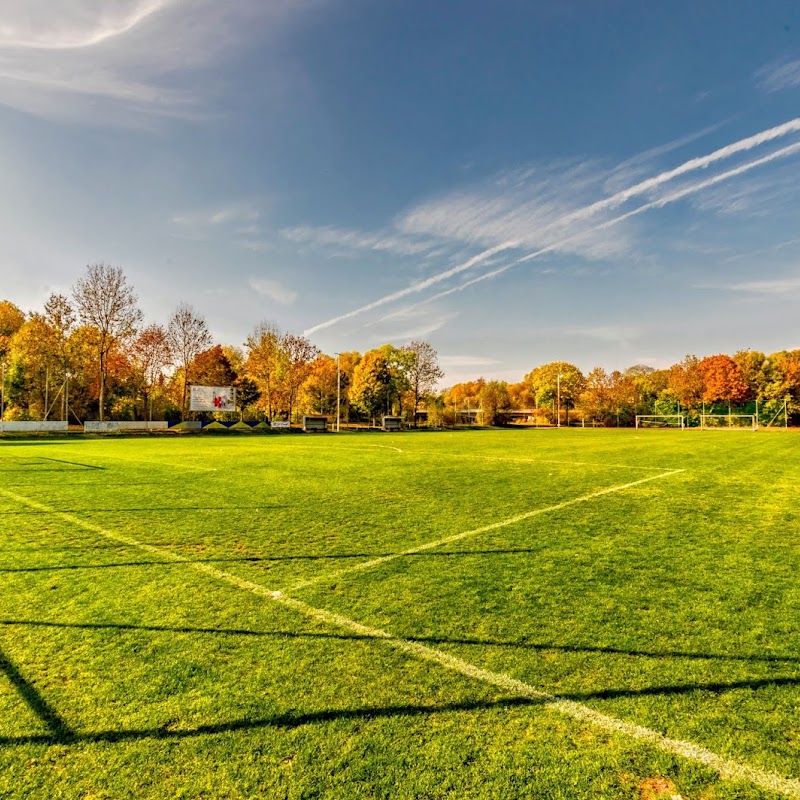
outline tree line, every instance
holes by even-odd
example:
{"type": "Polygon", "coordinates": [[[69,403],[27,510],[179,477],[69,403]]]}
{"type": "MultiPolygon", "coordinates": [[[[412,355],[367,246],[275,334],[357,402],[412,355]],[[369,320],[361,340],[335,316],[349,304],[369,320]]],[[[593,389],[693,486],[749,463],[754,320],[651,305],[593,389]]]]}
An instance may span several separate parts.
{"type": "Polygon", "coordinates": [[[553,362],[538,366],[516,383],[478,379],[440,390],[436,387],[443,376],[434,347],[418,340],[400,347],[389,344],[364,352],[323,353],[304,336],[282,331],[275,322],[258,323],[241,347],[213,342],[205,318],[187,303],[180,303],[165,324],[145,323],[134,291],[121,268],[102,263],[89,265],[68,296],[52,293],[41,312],[26,313],[8,300],[0,301],[0,360],[3,366],[3,419],[185,419],[188,415],[188,389],[191,384],[235,386],[240,416],[250,419],[295,419],[304,413],[338,416],[344,423],[373,421],[384,414],[400,415],[413,424],[422,419],[438,427],[473,421],[488,425],[502,424],[521,415],[546,424],[581,421],[608,426],[631,426],[637,414],[709,413],[758,412],[766,420],[785,410],[789,416],[800,417],[800,350],[785,350],[769,354],[749,350],[700,358],[691,354],[665,370],[639,365],[609,373],[599,366],[585,375],[569,362],[553,362]]]}

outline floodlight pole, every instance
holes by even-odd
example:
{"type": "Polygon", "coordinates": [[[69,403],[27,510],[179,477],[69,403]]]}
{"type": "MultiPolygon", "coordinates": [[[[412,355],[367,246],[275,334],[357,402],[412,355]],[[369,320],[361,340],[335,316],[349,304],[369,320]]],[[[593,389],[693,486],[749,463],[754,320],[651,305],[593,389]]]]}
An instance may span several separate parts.
{"type": "Polygon", "coordinates": [[[0,421],[2,421],[4,413],[5,397],[5,370],[6,364],[4,360],[2,363],[2,380],[0,384],[0,421]]]}
{"type": "Polygon", "coordinates": [[[562,376],[560,372],[557,375],[557,427],[561,428],[560,423],[560,382],[562,376]]]}
{"type": "Polygon", "coordinates": [[[340,414],[341,408],[340,404],[341,392],[341,382],[340,359],[340,353],[335,353],[337,360],[337,411],[336,426],[337,434],[340,430],[340,414]]]}

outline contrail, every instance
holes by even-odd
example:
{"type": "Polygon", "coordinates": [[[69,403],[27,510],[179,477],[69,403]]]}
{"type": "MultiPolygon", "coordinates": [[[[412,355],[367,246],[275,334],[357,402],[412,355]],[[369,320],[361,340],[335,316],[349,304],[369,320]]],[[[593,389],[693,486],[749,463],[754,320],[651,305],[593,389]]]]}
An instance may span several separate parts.
{"type": "Polygon", "coordinates": [[[323,329],[352,317],[394,301],[410,294],[420,292],[432,285],[467,270],[499,252],[518,247],[519,243],[515,241],[510,241],[485,250],[466,261],[444,272],[437,274],[406,288],[385,296],[365,305],[344,314],[321,323],[304,331],[303,336],[307,337],[319,330],[323,329]]]}
{"type": "MultiPolygon", "coordinates": [[[[718,149],[709,154],[691,159],[678,166],[570,213],[543,228],[542,232],[587,218],[599,212],[617,207],[634,197],[652,190],[685,174],[708,167],[720,161],[790,134],[800,132],[800,117],[789,121],[718,149]]],[[[428,303],[478,282],[498,275],[516,265],[551,252],[580,237],[610,227],[647,210],[662,206],[721,181],[742,173],[759,165],[794,152],[793,146],[776,151],[771,155],[729,171],[710,180],[644,205],[632,211],[596,226],[569,236],[496,270],[467,282],[462,285],[438,294],[412,307],[428,303]]],[[[493,255],[519,246],[518,242],[512,241],[487,249],[467,261],[344,314],[313,326],[304,332],[306,336],[373,309],[418,292],[467,270],[493,255]]]]}
{"type": "Polygon", "coordinates": [[[406,311],[426,305],[444,297],[463,290],[475,284],[498,276],[518,265],[534,259],[558,249],[586,235],[606,229],[654,208],[659,208],[696,193],[716,184],[737,176],[777,159],[789,156],[800,152],[800,142],[777,150],[768,155],[719,174],[702,182],[696,183],[651,202],[645,204],[605,222],[567,237],[555,243],[470,280],[460,285],[436,294],[403,310],[406,311]]]}

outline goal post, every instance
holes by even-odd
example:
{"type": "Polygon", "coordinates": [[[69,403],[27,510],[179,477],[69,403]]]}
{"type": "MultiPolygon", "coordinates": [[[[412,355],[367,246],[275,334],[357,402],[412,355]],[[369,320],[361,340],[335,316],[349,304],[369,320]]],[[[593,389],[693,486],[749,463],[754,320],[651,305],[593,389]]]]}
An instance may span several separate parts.
{"type": "Polygon", "coordinates": [[[643,428],[678,428],[683,429],[686,427],[685,422],[685,416],[682,414],[673,414],[669,415],[636,415],[635,422],[636,429],[643,428]]]}
{"type": "Polygon", "coordinates": [[[754,431],[758,430],[758,421],[756,415],[752,414],[700,414],[701,429],[706,430],[750,430],[754,431]]]}

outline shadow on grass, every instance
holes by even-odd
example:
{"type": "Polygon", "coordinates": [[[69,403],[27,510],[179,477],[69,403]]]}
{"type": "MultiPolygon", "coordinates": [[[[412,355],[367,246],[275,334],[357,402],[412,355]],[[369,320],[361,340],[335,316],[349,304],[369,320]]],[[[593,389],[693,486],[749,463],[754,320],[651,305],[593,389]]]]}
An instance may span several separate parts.
{"type": "Polygon", "coordinates": [[[97,470],[106,471],[106,467],[61,459],[39,456],[29,461],[16,458],[7,460],[17,462],[16,464],[7,466],[0,459],[0,472],[8,473],[29,472],[39,473],[56,471],[61,472],[74,471],[97,470]]]}
{"type": "Polygon", "coordinates": [[[0,672],[4,673],[29,708],[34,714],[49,730],[50,734],[44,738],[53,742],[62,741],[75,735],[54,707],[50,705],[34,686],[24,677],[16,666],[1,649],[0,652],[0,672]]]}
{"type": "MultiPolygon", "coordinates": [[[[482,638],[418,637],[405,635],[396,637],[406,641],[435,645],[466,645],[517,648],[535,651],[628,656],[652,658],[676,658],[706,660],[764,662],[771,663],[800,663],[800,657],[774,654],[736,654],[704,653],[687,651],[645,650],[587,645],[560,645],[552,643],[540,643],[524,640],[506,640],[482,638]]],[[[144,625],[120,623],[72,623],[51,621],[0,619],[0,626],[40,627],[74,629],[93,631],[111,631],[116,630],[164,633],[204,634],[230,636],[323,640],[362,641],[376,641],[387,642],[385,638],[366,635],[319,632],[277,631],[262,631],[238,628],[214,628],[208,627],[144,625]]],[[[586,695],[596,697],[601,695],[586,695]]]]}
{"type": "Polygon", "coordinates": [[[210,735],[270,728],[292,729],[302,726],[346,720],[365,721],[384,718],[425,716],[444,713],[463,712],[536,705],[542,705],[545,700],[525,697],[503,699],[495,701],[468,701],[457,703],[434,705],[403,704],[391,706],[362,707],[353,709],[326,709],[309,713],[294,712],[255,719],[248,718],[200,726],[189,729],[173,729],[167,726],[141,729],[86,732],[62,731],[58,734],[0,737],[0,746],[36,743],[49,744],[115,742],[145,739],[182,739],[210,735]]]}
{"type": "Polygon", "coordinates": [[[769,679],[728,683],[694,684],[645,688],[637,690],[604,690],[594,693],[563,694],[556,697],[545,695],[539,698],[515,697],[491,701],[472,701],[435,705],[404,704],[388,706],[370,706],[351,709],[328,709],[304,713],[294,712],[255,719],[247,718],[183,729],[167,726],[139,729],[78,732],[68,729],[56,715],[59,725],[53,724],[52,709],[48,720],[49,734],[0,737],[0,746],[39,744],[49,745],[111,743],[149,739],[160,740],[178,740],[196,737],[270,728],[292,729],[307,725],[315,725],[341,721],[369,721],[389,718],[427,716],[458,712],[467,712],[547,705],[560,700],[579,701],[653,695],[678,695],[704,691],[716,693],[738,689],[756,689],[768,686],[800,685],[800,678],[775,678],[769,679]]]}

